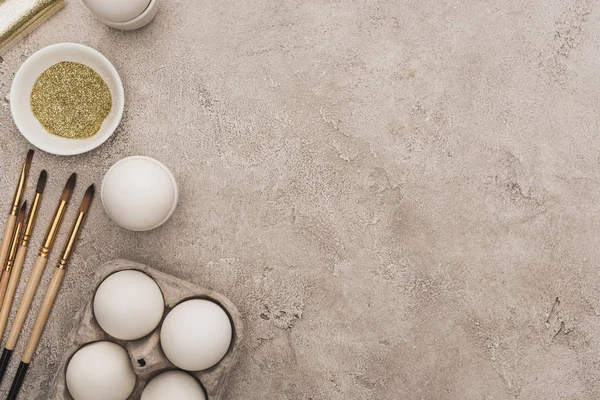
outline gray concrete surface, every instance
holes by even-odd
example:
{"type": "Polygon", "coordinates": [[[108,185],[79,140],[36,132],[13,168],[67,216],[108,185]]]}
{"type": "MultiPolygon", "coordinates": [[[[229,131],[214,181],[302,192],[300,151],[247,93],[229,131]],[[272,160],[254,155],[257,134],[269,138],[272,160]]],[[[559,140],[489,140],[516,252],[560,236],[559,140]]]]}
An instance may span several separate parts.
{"type": "MultiPolygon", "coordinates": [[[[91,17],[77,0],[70,0],[66,9],[14,48],[0,65],[0,93],[7,93],[16,69],[31,53],[49,44],[67,41],[83,43],[103,51],[122,74],[127,94],[126,116],[116,135],[99,149],[83,156],[64,158],[38,153],[32,170],[49,169],[49,188],[35,242],[39,241],[63,182],[72,171],[80,173],[76,202],[89,182],[100,183],[105,170],[120,158],[137,153],[154,157],[169,165],[181,184],[181,205],[169,224],[149,233],[132,233],[115,227],[97,201],[25,386],[24,399],[44,400],[75,312],[83,305],[93,271],[106,261],[121,257],[146,263],[162,271],[221,292],[233,300],[245,316],[246,334],[243,357],[229,380],[228,400],[422,399],[600,399],[600,310],[598,262],[600,255],[600,147],[598,109],[600,97],[600,7],[593,0],[477,1],[380,0],[366,1],[240,1],[166,0],[154,23],[141,31],[113,32],[91,17]]],[[[0,106],[0,202],[7,209],[19,163],[28,147],[12,123],[7,103],[0,106]]]]}

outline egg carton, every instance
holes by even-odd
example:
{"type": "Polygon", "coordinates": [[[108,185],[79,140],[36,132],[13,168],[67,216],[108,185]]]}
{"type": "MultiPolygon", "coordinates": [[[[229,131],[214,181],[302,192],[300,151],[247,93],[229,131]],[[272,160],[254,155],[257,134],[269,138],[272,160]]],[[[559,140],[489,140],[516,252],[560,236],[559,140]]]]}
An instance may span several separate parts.
{"type": "Polygon", "coordinates": [[[193,299],[205,299],[214,301],[222,307],[229,315],[233,328],[232,342],[226,355],[218,364],[206,370],[189,373],[198,379],[204,387],[208,400],[222,400],[226,377],[237,361],[242,335],[243,324],[240,313],[230,300],[220,294],[153,269],[145,265],[126,260],[119,259],[104,264],[94,276],[95,285],[83,310],[75,317],[76,325],[69,338],[68,348],[53,382],[53,391],[49,399],[58,400],[73,400],[66,387],[66,371],[68,363],[75,352],[85,345],[99,341],[110,341],[121,345],[129,354],[137,380],[134,390],[128,400],[139,400],[145,386],[152,378],[165,371],[178,369],[167,358],[163,352],[160,343],[160,328],[163,322],[150,334],[141,339],[130,341],[119,340],[110,336],[101,329],[93,314],[93,297],[100,284],[111,274],[124,270],[137,270],[145,273],[154,279],[162,291],[165,302],[165,309],[163,320],[170,310],[183,301],[193,299]]]}

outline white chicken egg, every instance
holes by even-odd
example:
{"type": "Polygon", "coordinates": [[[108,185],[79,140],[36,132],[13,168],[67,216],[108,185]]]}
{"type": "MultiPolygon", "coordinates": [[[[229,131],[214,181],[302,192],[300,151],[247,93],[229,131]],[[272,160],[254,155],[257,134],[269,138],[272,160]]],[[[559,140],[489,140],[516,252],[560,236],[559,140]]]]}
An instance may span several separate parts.
{"type": "Polygon", "coordinates": [[[76,352],[69,362],[66,373],[66,381],[69,392],[74,400],[126,400],[133,391],[136,381],[136,377],[129,357],[126,351],[118,345],[111,342],[102,341],[90,344],[85,346],[76,352]]]}
{"type": "Polygon", "coordinates": [[[206,369],[215,365],[224,357],[228,350],[232,339],[232,325],[226,312],[217,304],[207,300],[196,299],[183,302],[170,311],[163,323],[161,330],[161,345],[166,357],[176,366],[187,371],[197,371],[206,369]]]}
{"type": "Polygon", "coordinates": [[[178,188],[174,176],[166,166],[154,159],[142,156],[135,156],[120,160],[111,167],[104,177],[101,190],[101,196],[103,205],[110,218],[121,227],[135,231],[144,231],[156,228],[166,222],[174,212],[178,201],[178,188]]]}
{"type": "Polygon", "coordinates": [[[145,388],[141,396],[141,400],[164,400],[168,399],[185,400],[206,400],[205,394],[201,386],[196,379],[184,372],[180,371],[169,371],[161,374],[151,380],[145,388]]]}
{"type": "Polygon", "coordinates": [[[95,318],[102,329],[111,336],[123,340],[136,340],[149,334],[160,324],[164,311],[164,300],[161,290],[155,281],[143,272],[132,270],[124,270],[111,275],[102,282],[95,294],[93,308],[95,318]]]}

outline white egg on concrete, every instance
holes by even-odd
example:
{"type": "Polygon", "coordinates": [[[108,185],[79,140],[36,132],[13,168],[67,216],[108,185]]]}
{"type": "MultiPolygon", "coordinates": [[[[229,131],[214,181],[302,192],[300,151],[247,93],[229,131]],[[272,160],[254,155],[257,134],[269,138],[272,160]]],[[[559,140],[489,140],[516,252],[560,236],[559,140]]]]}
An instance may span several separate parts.
{"type": "Polygon", "coordinates": [[[206,400],[205,394],[199,382],[187,373],[180,371],[167,371],[153,378],[147,385],[141,395],[141,400],[164,400],[168,399],[185,400],[206,400]]]}
{"type": "Polygon", "coordinates": [[[101,192],[102,202],[105,210],[111,219],[121,227],[135,231],[144,231],[156,228],[166,222],[174,212],[178,201],[178,187],[174,176],[166,166],[154,159],[142,156],[134,156],[120,160],[111,167],[104,177],[101,192]]]}
{"type": "Polygon", "coordinates": [[[115,338],[123,340],[136,340],[149,334],[160,324],[164,311],[164,300],[161,290],[156,282],[145,273],[134,270],[124,270],[113,274],[106,278],[99,286],[94,297],[93,309],[95,318],[102,329],[107,333],[115,338]]]}
{"type": "Polygon", "coordinates": [[[160,336],[162,349],[167,357],[175,366],[188,371],[200,371],[211,367],[218,363],[226,354],[230,346],[232,338],[232,325],[226,312],[217,304],[211,301],[199,299],[184,301],[172,309],[166,317],[163,323],[160,336]]]}
{"type": "Polygon", "coordinates": [[[103,341],[90,344],[83,347],[75,353],[69,362],[66,373],[66,381],[69,392],[74,400],[127,400],[133,390],[136,382],[136,377],[129,357],[126,351],[115,343],[103,341]]]}

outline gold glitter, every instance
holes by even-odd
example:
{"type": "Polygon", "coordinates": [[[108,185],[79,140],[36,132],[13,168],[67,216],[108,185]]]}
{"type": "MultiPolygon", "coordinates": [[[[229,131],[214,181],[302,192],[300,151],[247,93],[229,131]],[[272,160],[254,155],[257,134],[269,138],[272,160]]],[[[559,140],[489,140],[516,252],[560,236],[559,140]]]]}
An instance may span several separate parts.
{"type": "Polygon", "coordinates": [[[110,112],[112,107],[112,100],[109,88],[104,81],[92,68],[76,62],[62,62],[52,66],[40,75],[32,89],[30,101],[33,113],[47,131],[52,134],[70,139],[84,139],[95,135],[110,112]]]}
{"type": "Polygon", "coordinates": [[[0,0],[0,54],[3,54],[8,48],[30,32],[64,6],[64,0],[0,0]]]}

